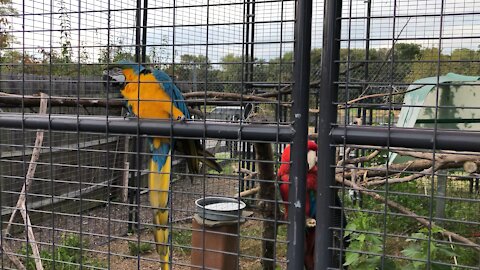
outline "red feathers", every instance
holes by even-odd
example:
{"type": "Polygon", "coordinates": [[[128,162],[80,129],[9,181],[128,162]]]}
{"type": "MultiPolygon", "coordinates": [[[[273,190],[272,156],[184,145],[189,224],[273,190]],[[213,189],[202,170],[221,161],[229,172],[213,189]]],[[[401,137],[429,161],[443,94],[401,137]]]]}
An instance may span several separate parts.
{"type": "MultiPolygon", "coordinates": [[[[317,185],[317,165],[312,164],[310,169],[307,173],[306,185],[307,187],[305,210],[306,217],[315,218],[315,200],[317,185]]],[[[289,185],[290,159],[290,144],[284,150],[281,159],[282,163],[278,171],[277,177],[280,182],[281,180],[280,189],[281,195],[284,202],[288,202],[289,185]]],[[[315,228],[306,228],[305,237],[305,245],[304,264],[307,270],[314,270],[314,252],[315,232],[315,228]]],[[[314,141],[308,141],[308,151],[314,151],[316,157],[317,145],[314,141]]],[[[288,218],[288,207],[285,203],[285,218],[288,218]]]]}
{"type": "MultiPolygon", "coordinates": [[[[289,185],[290,161],[290,144],[284,150],[281,157],[281,161],[282,163],[278,171],[277,177],[280,182],[281,180],[280,189],[281,194],[283,202],[288,202],[289,185]]],[[[317,166],[315,165],[308,171],[307,176],[307,190],[306,207],[305,211],[307,216],[310,216],[311,206],[310,198],[307,194],[311,191],[316,192],[317,186],[317,166]]],[[[309,140],[308,143],[308,150],[316,152],[317,150],[317,144],[313,141],[309,140]]],[[[288,208],[285,204],[285,218],[289,217],[288,216],[288,208]]]]}

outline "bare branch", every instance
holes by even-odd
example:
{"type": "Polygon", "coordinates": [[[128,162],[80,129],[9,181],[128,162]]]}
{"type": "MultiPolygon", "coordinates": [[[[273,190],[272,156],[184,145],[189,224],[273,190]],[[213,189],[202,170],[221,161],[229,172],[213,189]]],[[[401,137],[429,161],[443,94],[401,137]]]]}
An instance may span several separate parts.
{"type": "Polygon", "coordinates": [[[0,244],[4,253],[13,264],[20,270],[26,270],[26,268],[23,264],[14,254],[15,254],[11,248],[10,247],[7,241],[2,237],[3,241],[0,238],[0,244]]]}
{"type": "MultiPolygon", "coordinates": [[[[415,88],[413,88],[413,89],[402,91],[397,92],[393,93],[382,93],[372,94],[364,96],[361,96],[357,98],[351,100],[346,103],[349,105],[365,99],[372,98],[388,96],[400,95],[408,93],[419,89],[415,88]]],[[[346,106],[339,106],[339,108],[343,108],[346,106]]]]}
{"type": "MultiPolygon", "coordinates": [[[[273,99],[262,97],[258,95],[248,95],[235,93],[225,92],[220,92],[210,91],[206,92],[200,91],[202,92],[196,92],[184,93],[183,95],[185,99],[202,98],[202,102],[205,102],[204,98],[211,98],[223,100],[233,100],[237,101],[241,100],[246,101],[256,101],[268,103],[278,103],[277,99],[273,99]]],[[[190,101],[187,102],[190,103],[190,101]]]]}
{"type": "Polygon", "coordinates": [[[354,164],[366,162],[370,161],[372,159],[377,156],[380,152],[379,150],[375,150],[375,151],[366,156],[356,157],[358,158],[349,159],[345,160],[344,164],[354,164]]]}
{"type": "Polygon", "coordinates": [[[259,192],[260,188],[260,186],[256,186],[258,187],[255,187],[251,189],[245,190],[239,193],[240,194],[235,194],[234,197],[236,198],[241,197],[239,198],[245,197],[256,194],[259,192]]]}
{"type": "Polygon", "coordinates": [[[416,174],[412,174],[408,176],[404,177],[385,179],[384,180],[370,181],[362,183],[362,185],[369,187],[370,186],[374,186],[386,184],[390,184],[401,183],[412,181],[425,176],[430,175],[435,171],[439,170],[442,167],[437,165],[435,170],[431,167],[422,171],[422,172],[416,174]]]}
{"type": "MultiPolygon", "coordinates": [[[[107,99],[89,98],[81,98],[77,100],[77,97],[68,97],[52,96],[48,98],[49,106],[64,107],[74,107],[78,105],[88,107],[106,107],[107,105],[110,107],[119,107],[123,106],[125,102],[119,99],[109,99],[107,102],[107,99]]],[[[21,95],[11,94],[0,92],[0,104],[3,104],[16,106],[20,106],[23,104],[24,107],[34,107],[39,106],[41,98],[37,95],[21,95]]]]}

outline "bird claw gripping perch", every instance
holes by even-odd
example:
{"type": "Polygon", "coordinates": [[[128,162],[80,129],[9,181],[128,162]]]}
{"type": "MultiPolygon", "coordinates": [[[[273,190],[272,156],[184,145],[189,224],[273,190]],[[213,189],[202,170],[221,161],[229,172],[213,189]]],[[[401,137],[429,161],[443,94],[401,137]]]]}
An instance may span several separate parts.
{"type": "Polygon", "coordinates": [[[316,226],[316,220],[312,218],[307,218],[306,221],[306,227],[309,228],[315,228],[316,226]]]}

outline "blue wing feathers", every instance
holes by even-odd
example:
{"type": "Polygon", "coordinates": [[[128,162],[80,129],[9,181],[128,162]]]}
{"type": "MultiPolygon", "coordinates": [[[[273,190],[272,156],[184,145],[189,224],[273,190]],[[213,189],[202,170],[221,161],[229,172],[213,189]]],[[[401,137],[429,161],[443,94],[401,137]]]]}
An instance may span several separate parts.
{"type": "Polygon", "coordinates": [[[178,88],[173,82],[171,78],[163,71],[158,69],[154,69],[153,71],[153,75],[154,75],[158,82],[162,84],[165,92],[169,95],[173,102],[174,106],[175,106],[184,114],[186,118],[190,118],[190,114],[185,102],[185,100],[181,92],[178,88]]]}
{"type": "Polygon", "coordinates": [[[311,218],[315,218],[316,216],[316,195],[314,191],[312,189],[309,194],[310,204],[310,216],[311,218]]]}

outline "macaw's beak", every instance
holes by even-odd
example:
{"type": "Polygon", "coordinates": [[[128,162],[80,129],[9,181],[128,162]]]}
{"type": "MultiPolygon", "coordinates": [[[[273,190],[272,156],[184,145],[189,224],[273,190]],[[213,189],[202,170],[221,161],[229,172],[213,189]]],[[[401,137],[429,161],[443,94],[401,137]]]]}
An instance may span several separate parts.
{"type": "Polygon", "coordinates": [[[102,74],[102,78],[104,87],[106,91],[113,93],[118,93],[124,88],[126,84],[126,80],[125,76],[121,73],[115,72],[115,70],[104,70],[102,74]]]}
{"type": "Polygon", "coordinates": [[[311,150],[309,151],[308,151],[307,155],[308,171],[310,171],[317,163],[317,155],[316,151],[311,150]]]}

